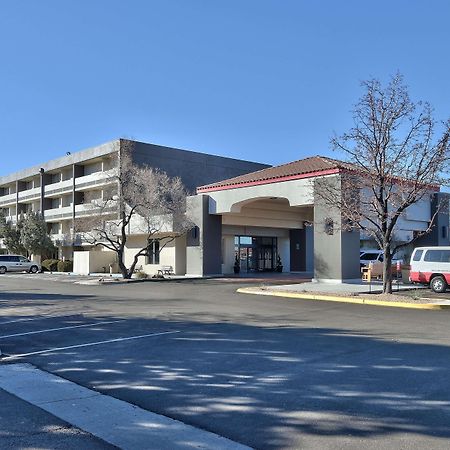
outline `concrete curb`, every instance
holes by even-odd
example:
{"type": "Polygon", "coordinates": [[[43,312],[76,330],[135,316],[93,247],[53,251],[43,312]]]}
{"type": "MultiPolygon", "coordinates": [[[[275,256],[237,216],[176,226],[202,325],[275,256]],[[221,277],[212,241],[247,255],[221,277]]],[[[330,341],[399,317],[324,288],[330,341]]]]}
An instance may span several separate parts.
{"type": "Polygon", "coordinates": [[[124,450],[147,449],[170,450],[251,450],[249,447],[209,431],[204,430],[147,410],[126,402],[82,386],[53,374],[41,370],[27,363],[0,365],[0,387],[11,394],[90,434],[116,447],[124,450]]]}
{"type": "Polygon", "coordinates": [[[314,300],[345,303],[360,304],[376,306],[416,309],[437,310],[450,309],[450,304],[428,303],[419,303],[397,302],[382,301],[362,298],[347,297],[330,295],[304,294],[291,292],[266,290],[260,288],[250,287],[237,289],[238,293],[258,295],[272,296],[288,298],[294,298],[306,300],[314,300]]]}

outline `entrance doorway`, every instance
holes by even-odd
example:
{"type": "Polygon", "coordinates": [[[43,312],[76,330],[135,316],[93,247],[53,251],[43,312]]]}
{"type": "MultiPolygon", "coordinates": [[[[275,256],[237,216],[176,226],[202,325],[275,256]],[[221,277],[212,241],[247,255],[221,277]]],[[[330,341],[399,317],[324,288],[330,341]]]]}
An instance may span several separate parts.
{"type": "Polygon", "coordinates": [[[277,238],[273,237],[235,236],[235,254],[239,259],[241,272],[255,272],[274,271],[276,267],[277,251],[277,238]]]}

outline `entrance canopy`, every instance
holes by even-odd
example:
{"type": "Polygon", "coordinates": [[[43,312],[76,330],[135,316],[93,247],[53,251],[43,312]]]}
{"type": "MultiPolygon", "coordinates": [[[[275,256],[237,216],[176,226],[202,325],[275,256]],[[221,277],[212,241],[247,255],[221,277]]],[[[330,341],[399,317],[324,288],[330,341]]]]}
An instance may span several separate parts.
{"type": "Polygon", "coordinates": [[[314,181],[319,177],[340,189],[340,172],[351,168],[348,164],[328,158],[317,156],[275,167],[269,168],[197,188],[197,195],[188,199],[188,208],[198,227],[199,234],[196,243],[187,241],[187,269],[189,273],[189,266],[201,268],[202,274],[231,273],[237,259],[246,270],[276,270],[281,264],[284,272],[314,270],[315,279],[338,281],[359,278],[359,233],[342,231],[340,210],[326,206],[314,194],[314,181]],[[336,225],[330,230],[330,220],[336,225]],[[251,239],[251,243],[245,244],[245,238],[251,239]]]}

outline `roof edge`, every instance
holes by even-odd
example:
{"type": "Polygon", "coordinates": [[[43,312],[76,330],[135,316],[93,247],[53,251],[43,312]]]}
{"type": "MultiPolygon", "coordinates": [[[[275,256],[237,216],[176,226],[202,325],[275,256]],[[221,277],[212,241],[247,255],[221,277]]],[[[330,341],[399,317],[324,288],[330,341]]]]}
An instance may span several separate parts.
{"type": "Polygon", "coordinates": [[[338,168],[334,168],[332,169],[326,169],[319,171],[310,172],[301,174],[281,176],[262,180],[258,180],[226,184],[221,185],[209,186],[197,187],[197,194],[219,191],[235,189],[244,187],[248,187],[260,185],[272,184],[276,183],[321,176],[331,175],[339,173],[342,170],[338,168]]]}

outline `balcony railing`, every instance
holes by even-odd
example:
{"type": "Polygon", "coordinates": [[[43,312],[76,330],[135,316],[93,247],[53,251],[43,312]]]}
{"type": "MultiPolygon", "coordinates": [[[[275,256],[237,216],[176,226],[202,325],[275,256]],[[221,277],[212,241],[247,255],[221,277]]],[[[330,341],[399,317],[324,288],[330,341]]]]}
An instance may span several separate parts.
{"type": "Polygon", "coordinates": [[[8,205],[10,204],[14,204],[16,201],[16,193],[11,193],[13,194],[3,195],[5,196],[0,196],[0,206],[8,205]]]}
{"type": "Polygon", "coordinates": [[[107,171],[101,172],[96,172],[89,175],[82,176],[75,179],[75,185],[77,190],[81,190],[85,187],[96,187],[107,184],[115,182],[114,174],[117,172],[113,169],[107,171]]]}
{"type": "Polygon", "coordinates": [[[101,204],[97,206],[94,202],[90,203],[75,205],[75,211],[76,217],[88,216],[89,215],[110,214],[117,211],[117,202],[113,201],[109,201],[106,205],[101,204]]]}
{"type": "Polygon", "coordinates": [[[46,220],[59,219],[65,219],[70,218],[72,217],[73,211],[72,206],[65,206],[67,207],[62,207],[58,208],[48,209],[44,211],[44,219],[46,220]]]}
{"type": "Polygon", "coordinates": [[[14,225],[16,224],[17,220],[16,221],[16,216],[14,215],[12,216],[6,216],[5,218],[6,222],[8,222],[14,225]]]}
{"type": "Polygon", "coordinates": [[[73,186],[73,179],[69,179],[63,181],[51,184],[44,186],[44,190],[45,194],[57,194],[62,193],[69,192],[72,190],[73,186]]]}
{"type": "Polygon", "coordinates": [[[29,190],[20,191],[18,194],[19,201],[24,200],[38,199],[40,197],[41,193],[41,188],[39,187],[35,187],[37,188],[27,189],[29,190]]]}
{"type": "Polygon", "coordinates": [[[88,239],[84,235],[83,233],[77,233],[69,232],[67,233],[60,233],[50,234],[50,237],[56,246],[78,246],[90,243],[88,239]]]}

